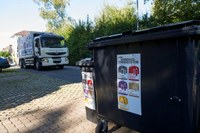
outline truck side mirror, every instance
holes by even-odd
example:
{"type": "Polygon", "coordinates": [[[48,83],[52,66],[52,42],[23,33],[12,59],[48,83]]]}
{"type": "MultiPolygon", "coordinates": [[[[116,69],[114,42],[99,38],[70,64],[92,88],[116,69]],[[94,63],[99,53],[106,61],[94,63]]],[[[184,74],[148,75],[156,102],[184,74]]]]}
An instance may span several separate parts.
{"type": "Polygon", "coordinates": [[[65,40],[64,42],[64,46],[68,47],[67,46],[67,41],[65,40]]]}

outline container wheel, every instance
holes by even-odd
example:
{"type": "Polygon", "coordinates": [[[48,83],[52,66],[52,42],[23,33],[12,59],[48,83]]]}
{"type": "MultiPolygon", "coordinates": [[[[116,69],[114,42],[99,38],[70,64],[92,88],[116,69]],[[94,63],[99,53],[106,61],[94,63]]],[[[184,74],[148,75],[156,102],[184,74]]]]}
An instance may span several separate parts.
{"type": "Polygon", "coordinates": [[[95,129],[95,133],[107,133],[108,131],[108,123],[104,121],[99,121],[95,129]]]}

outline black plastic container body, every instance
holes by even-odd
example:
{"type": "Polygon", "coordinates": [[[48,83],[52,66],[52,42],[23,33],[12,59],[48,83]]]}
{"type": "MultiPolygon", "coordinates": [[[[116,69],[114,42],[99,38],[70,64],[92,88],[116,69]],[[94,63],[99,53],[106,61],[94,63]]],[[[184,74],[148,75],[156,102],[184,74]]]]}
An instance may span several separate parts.
{"type": "MultiPolygon", "coordinates": [[[[179,24],[174,26],[165,28],[151,29],[148,31],[143,31],[127,35],[122,34],[116,37],[109,37],[95,40],[93,43],[89,44],[89,48],[94,51],[94,59],[95,79],[96,103],[98,116],[102,119],[112,121],[117,124],[137,130],[143,133],[194,133],[198,132],[200,108],[200,92],[199,88],[200,70],[200,26],[192,26],[181,28],[179,24]],[[140,115],[122,110],[118,108],[119,103],[118,98],[117,67],[117,55],[140,54],[141,66],[141,113],[140,115]]],[[[190,24],[194,24],[193,21],[187,23],[190,24]]]]}
{"type": "MultiPolygon", "coordinates": [[[[95,96],[94,81],[95,83],[94,78],[94,74],[93,76],[94,72],[93,74],[94,66],[93,67],[94,62],[91,59],[87,60],[82,60],[76,63],[76,66],[79,66],[81,69],[82,80],[84,95],[86,92],[84,91],[85,89],[85,85],[87,81],[85,80],[87,80],[85,76],[84,78],[84,74],[86,76],[88,76],[88,74],[93,77],[88,77],[88,80],[91,80],[93,83],[92,91],[94,91],[94,95],[93,99],[89,98],[91,99],[89,100],[94,100],[94,105],[87,107],[87,103],[85,107],[86,111],[86,118],[90,121],[96,123],[98,122],[96,108],[95,96]]],[[[86,100],[87,95],[86,97],[85,95],[84,100],[86,100]]],[[[87,90],[89,90],[88,88],[87,90]]]]}

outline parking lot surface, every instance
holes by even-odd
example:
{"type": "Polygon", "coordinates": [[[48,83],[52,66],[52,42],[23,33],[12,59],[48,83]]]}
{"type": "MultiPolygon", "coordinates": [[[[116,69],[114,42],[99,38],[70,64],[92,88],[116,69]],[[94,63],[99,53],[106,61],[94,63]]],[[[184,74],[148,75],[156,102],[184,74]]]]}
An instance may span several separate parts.
{"type": "MultiPolygon", "coordinates": [[[[32,72],[23,71],[17,68],[12,68],[3,71],[3,73],[0,73],[0,132],[3,133],[67,133],[94,133],[96,125],[86,119],[84,103],[81,83],[75,83],[43,75],[31,73],[32,72]]],[[[121,128],[117,130],[114,130],[114,125],[110,124],[109,129],[111,128],[110,132],[121,133],[136,133],[126,128],[121,128]]]]}

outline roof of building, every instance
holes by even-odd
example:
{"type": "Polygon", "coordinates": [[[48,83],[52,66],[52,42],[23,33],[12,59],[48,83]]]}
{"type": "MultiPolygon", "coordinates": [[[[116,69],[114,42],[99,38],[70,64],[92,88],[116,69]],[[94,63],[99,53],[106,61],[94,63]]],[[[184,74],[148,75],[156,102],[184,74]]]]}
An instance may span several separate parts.
{"type": "Polygon", "coordinates": [[[24,30],[19,32],[18,32],[13,35],[12,37],[17,36],[24,36],[28,35],[31,31],[24,30]]]}

